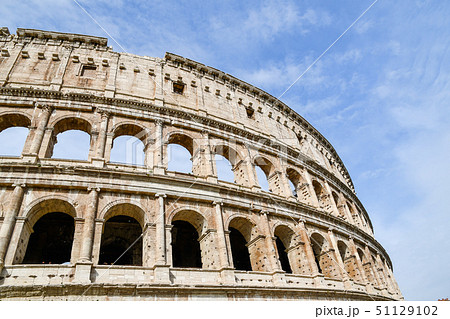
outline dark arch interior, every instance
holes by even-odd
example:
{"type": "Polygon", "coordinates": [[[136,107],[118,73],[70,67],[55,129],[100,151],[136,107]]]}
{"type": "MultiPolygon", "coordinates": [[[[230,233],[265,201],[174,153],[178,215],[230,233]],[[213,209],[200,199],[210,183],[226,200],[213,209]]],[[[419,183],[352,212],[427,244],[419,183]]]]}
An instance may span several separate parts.
{"type": "Polygon", "coordinates": [[[126,216],[120,215],[109,219],[105,224],[100,251],[99,264],[131,265],[138,266],[142,266],[142,251],[143,243],[141,235],[142,231],[140,224],[134,218],[126,216]]]}
{"type": "Polygon", "coordinates": [[[179,220],[172,223],[173,226],[172,231],[172,249],[173,265],[174,267],[197,268],[201,268],[202,266],[200,244],[198,240],[198,235],[197,231],[193,225],[188,222],[179,220]]]}
{"type": "Polygon", "coordinates": [[[30,236],[25,256],[22,263],[27,264],[39,264],[43,263],[48,264],[60,264],[70,262],[72,246],[74,235],[74,219],[68,214],[57,212],[44,215],[37,221],[33,228],[34,232],[30,236]]]}
{"type": "Polygon", "coordinates": [[[236,229],[229,227],[230,232],[229,237],[230,235],[230,241],[232,253],[234,268],[237,270],[241,270],[250,271],[252,270],[249,253],[247,245],[246,247],[247,242],[242,234],[236,229]]]}
{"type": "MultiPolygon", "coordinates": [[[[319,273],[323,273],[323,272],[320,265],[320,260],[321,248],[317,243],[313,242],[312,244],[313,254],[314,252],[314,257],[316,264],[318,268],[319,273]]],[[[314,241],[314,238],[311,239],[314,241]]]]}
{"type": "Polygon", "coordinates": [[[292,273],[292,270],[289,261],[288,256],[286,252],[286,247],[278,236],[276,236],[276,243],[278,254],[279,260],[283,271],[284,271],[287,273],[292,273]]]}

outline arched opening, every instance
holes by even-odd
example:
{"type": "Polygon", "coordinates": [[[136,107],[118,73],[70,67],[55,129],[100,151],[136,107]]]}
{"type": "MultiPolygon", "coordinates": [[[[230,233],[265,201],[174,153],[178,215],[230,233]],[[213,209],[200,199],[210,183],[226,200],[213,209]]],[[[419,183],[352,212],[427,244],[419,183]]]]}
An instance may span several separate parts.
{"type": "Polygon", "coordinates": [[[66,159],[79,160],[88,160],[90,145],[90,135],[80,130],[69,130],[59,134],[55,139],[55,143],[53,151],[52,158],[66,159]]]}
{"type": "Polygon", "coordinates": [[[298,198],[301,197],[299,193],[298,195],[299,189],[300,187],[301,189],[301,180],[302,180],[301,176],[298,172],[291,168],[286,169],[286,173],[288,180],[289,185],[293,196],[298,198]]]}
{"type": "Polygon", "coordinates": [[[344,242],[340,241],[338,241],[338,247],[339,253],[341,257],[345,264],[345,262],[350,256],[351,255],[349,250],[347,246],[344,242]]]}
{"type": "Polygon", "coordinates": [[[45,215],[38,220],[33,227],[33,233],[30,235],[25,255],[22,262],[24,264],[55,264],[70,263],[75,226],[73,217],[67,214],[58,212],[52,212],[45,215]]]}
{"type": "Polygon", "coordinates": [[[142,229],[140,224],[135,218],[123,215],[117,215],[105,221],[104,229],[101,242],[99,260],[99,264],[110,265],[125,265],[142,266],[142,249],[143,251],[142,229]]]}
{"type": "Polygon", "coordinates": [[[312,185],[318,201],[319,207],[329,213],[332,213],[333,211],[329,197],[329,196],[325,188],[323,187],[321,183],[316,180],[313,180],[312,185]]]}
{"type": "Polygon", "coordinates": [[[339,196],[336,192],[332,191],[332,196],[337,207],[339,215],[342,219],[347,219],[346,216],[345,212],[345,208],[342,204],[341,200],[339,196]]]}
{"type": "Polygon", "coordinates": [[[276,180],[277,178],[275,173],[274,175],[274,168],[272,163],[268,160],[264,158],[259,156],[254,161],[258,182],[261,188],[262,189],[269,192],[273,192],[277,184],[280,182],[276,180]]]}
{"type": "Polygon", "coordinates": [[[310,274],[310,269],[305,255],[303,243],[299,235],[294,232],[291,228],[285,225],[278,225],[274,231],[274,235],[276,239],[276,243],[279,261],[282,268],[286,273],[306,274],[310,274]]]}
{"type": "Polygon", "coordinates": [[[348,201],[350,200],[346,200],[346,204],[350,212],[351,217],[352,216],[354,224],[360,227],[361,227],[361,224],[357,213],[353,207],[353,205],[348,201]]]}
{"type": "Polygon", "coordinates": [[[266,174],[260,166],[256,166],[255,168],[258,181],[260,187],[265,191],[270,192],[269,184],[267,179],[267,175],[266,174]]]}
{"type": "Polygon", "coordinates": [[[377,286],[377,284],[378,284],[374,275],[374,273],[371,267],[371,263],[370,262],[366,257],[365,253],[359,248],[357,248],[357,252],[363,267],[363,269],[367,279],[373,284],[371,285],[377,286]]]}
{"type": "Polygon", "coordinates": [[[231,147],[227,145],[219,144],[214,147],[213,151],[215,155],[215,160],[217,172],[218,179],[230,182],[239,183],[243,183],[242,179],[244,174],[240,172],[243,168],[241,166],[243,163],[239,154],[231,147]]]}
{"type": "Polygon", "coordinates": [[[325,194],[325,192],[322,186],[318,181],[314,180],[313,179],[312,186],[313,184],[314,191],[319,202],[320,203],[324,202],[323,201],[323,197],[325,194]]]}
{"type": "Polygon", "coordinates": [[[328,254],[328,246],[326,241],[324,237],[317,233],[314,233],[311,237],[311,243],[314,254],[315,261],[319,272],[326,276],[330,277],[330,269],[332,260],[328,254]]]}
{"type": "Polygon", "coordinates": [[[351,254],[350,250],[347,246],[343,241],[339,241],[337,242],[339,253],[344,264],[344,270],[349,276],[357,281],[360,281],[361,279],[354,255],[351,254]]]}
{"type": "Polygon", "coordinates": [[[90,123],[83,119],[79,118],[67,118],[57,122],[54,126],[52,134],[52,138],[48,146],[46,153],[46,157],[77,160],[88,160],[90,148],[91,148],[91,127],[90,123]]]}
{"type": "Polygon", "coordinates": [[[110,162],[115,163],[121,163],[131,165],[137,165],[141,166],[144,165],[145,159],[144,144],[141,140],[134,136],[128,135],[117,136],[113,141],[113,146],[111,150],[110,158],[110,162]]]}
{"type": "Polygon", "coordinates": [[[186,221],[181,220],[177,220],[172,222],[173,227],[172,230],[172,258],[174,267],[195,268],[202,268],[201,252],[200,247],[199,239],[199,235],[196,229],[193,225],[186,221]]]}
{"type": "Polygon", "coordinates": [[[10,127],[0,132],[0,155],[5,156],[9,156],[20,157],[22,153],[25,142],[29,133],[29,129],[22,127],[10,127]]]}
{"type": "Polygon", "coordinates": [[[220,180],[226,181],[232,183],[236,182],[235,181],[235,176],[234,178],[233,168],[230,162],[228,159],[221,155],[217,154],[215,154],[215,160],[217,172],[217,178],[220,180]]]}
{"type": "Polygon", "coordinates": [[[114,134],[112,147],[110,155],[110,162],[122,163],[130,165],[144,165],[145,161],[144,142],[147,137],[146,131],[140,126],[133,124],[122,124],[114,129],[114,134]]]}
{"type": "Polygon", "coordinates": [[[28,127],[31,125],[31,121],[26,116],[18,114],[8,114],[0,117],[0,155],[9,156],[21,156],[25,143],[27,137],[29,133],[28,127]]]}
{"type": "Polygon", "coordinates": [[[187,135],[179,134],[173,134],[169,136],[167,148],[167,158],[168,162],[167,166],[169,171],[174,171],[184,173],[193,173],[194,144],[193,139],[187,135]]]}
{"type": "Polygon", "coordinates": [[[289,260],[288,255],[286,251],[286,248],[281,239],[277,236],[275,236],[276,238],[276,244],[278,253],[278,257],[281,265],[282,270],[286,272],[287,273],[292,273],[292,271],[289,260]]]}
{"type": "Polygon", "coordinates": [[[232,227],[229,227],[229,232],[230,242],[233,260],[234,268],[237,270],[251,271],[252,269],[249,251],[247,246],[247,242],[245,238],[240,231],[232,227]]]}

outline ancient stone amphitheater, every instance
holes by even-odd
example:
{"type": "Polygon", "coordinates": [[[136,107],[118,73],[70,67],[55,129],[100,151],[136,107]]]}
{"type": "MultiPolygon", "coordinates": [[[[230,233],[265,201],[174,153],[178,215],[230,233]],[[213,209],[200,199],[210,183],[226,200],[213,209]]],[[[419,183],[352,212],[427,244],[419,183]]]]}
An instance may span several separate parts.
{"type": "Polygon", "coordinates": [[[301,116],[269,94],[226,73],[168,52],[163,59],[113,52],[106,38],[19,28],[14,36],[4,27],[0,32],[0,132],[21,126],[27,131],[22,153],[14,157],[4,153],[0,158],[0,299],[67,300],[181,300],[207,299],[242,300],[246,299],[373,300],[395,300],[404,299],[394,278],[389,255],[375,239],[369,216],[356,196],[349,174],[331,144],[301,116]],[[91,136],[87,161],[51,157],[59,135],[70,130],[80,130],[91,136]],[[144,145],[145,163],[140,165],[110,162],[114,140],[122,136],[131,136],[144,145]],[[190,152],[191,174],[168,170],[170,144],[178,144],[190,152]],[[234,183],[218,179],[216,155],[226,157],[232,168],[234,183]],[[267,190],[262,190],[256,172],[263,171],[269,185],[267,190]]]}

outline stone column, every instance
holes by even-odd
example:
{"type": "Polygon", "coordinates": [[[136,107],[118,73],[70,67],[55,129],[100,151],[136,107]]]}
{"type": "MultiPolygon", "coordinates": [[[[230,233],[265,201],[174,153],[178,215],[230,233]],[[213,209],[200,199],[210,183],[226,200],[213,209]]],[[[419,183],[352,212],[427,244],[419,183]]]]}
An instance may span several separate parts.
{"type": "Polygon", "coordinates": [[[225,235],[224,224],[223,219],[222,208],[223,202],[213,202],[215,209],[215,220],[217,232],[217,236],[219,253],[220,267],[223,268],[229,268],[231,267],[229,251],[225,235]]]}
{"type": "Polygon", "coordinates": [[[25,184],[13,184],[14,190],[11,196],[9,206],[6,210],[4,220],[1,226],[0,231],[0,273],[3,268],[5,257],[14,228],[16,220],[16,216],[18,215],[22,202],[24,192],[25,184]]]}
{"type": "Polygon", "coordinates": [[[103,167],[105,160],[104,158],[106,141],[107,135],[108,121],[110,116],[110,113],[102,110],[103,111],[99,111],[99,112],[101,116],[101,120],[99,132],[97,140],[96,147],[95,157],[92,159],[94,164],[96,164],[96,166],[103,167]]]}
{"type": "Polygon", "coordinates": [[[103,219],[97,219],[96,217],[95,222],[94,237],[92,254],[92,258],[93,264],[98,264],[100,255],[101,245],[102,236],[105,220],[103,219]]]}
{"type": "Polygon", "coordinates": [[[343,260],[340,254],[335,236],[333,231],[334,229],[329,227],[328,232],[329,242],[334,253],[334,257],[335,261],[344,281],[344,282],[350,280],[350,279],[349,275],[345,269],[345,265],[343,260]]]}
{"type": "Polygon", "coordinates": [[[319,271],[318,267],[315,260],[315,256],[312,247],[311,242],[306,230],[305,221],[302,219],[300,219],[296,227],[300,236],[302,240],[305,244],[305,251],[311,271],[311,276],[316,276],[320,274],[319,271]]]}
{"type": "Polygon", "coordinates": [[[339,210],[338,209],[337,204],[334,199],[333,195],[332,190],[327,181],[325,181],[325,187],[329,195],[330,195],[329,199],[332,207],[331,207],[333,212],[336,217],[340,216],[339,210]]]}
{"type": "Polygon", "coordinates": [[[114,134],[115,133],[107,133],[106,136],[105,149],[104,154],[104,158],[105,162],[109,162],[110,160],[111,151],[113,146],[114,134]]]}
{"type": "Polygon", "coordinates": [[[362,220],[358,210],[357,211],[356,207],[353,202],[350,202],[349,205],[352,205],[352,209],[355,214],[357,222],[358,223],[360,228],[364,230],[364,224],[362,220]]]}
{"type": "Polygon", "coordinates": [[[363,282],[366,286],[366,289],[368,293],[372,293],[373,291],[372,284],[368,278],[365,272],[364,267],[361,260],[354,242],[353,237],[349,237],[349,244],[351,252],[355,257],[356,263],[356,265],[360,274],[361,278],[363,282]]]}
{"type": "Polygon", "coordinates": [[[267,257],[269,258],[270,262],[271,270],[275,272],[282,272],[281,266],[278,257],[276,248],[275,239],[271,232],[270,227],[269,219],[267,213],[268,212],[263,212],[262,216],[261,214],[262,224],[261,222],[263,232],[266,239],[267,253],[267,257]]]}
{"type": "Polygon", "coordinates": [[[394,277],[393,273],[391,269],[387,264],[386,260],[384,260],[384,267],[386,270],[388,274],[388,277],[395,292],[397,296],[401,299],[403,299],[403,297],[400,290],[398,285],[394,277]]]}
{"type": "Polygon", "coordinates": [[[252,161],[252,159],[250,149],[248,145],[246,145],[247,154],[247,158],[245,159],[244,160],[246,164],[247,167],[248,185],[252,190],[256,191],[261,189],[261,188],[258,182],[255,167],[252,161]]]}
{"type": "Polygon", "coordinates": [[[165,217],[165,202],[166,194],[156,194],[157,199],[158,197],[159,208],[158,212],[156,216],[156,265],[166,265],[166,250],[165,217]]]}
{"type": "Polygon", "coordinates": [[[374,278],[377,283],[377,285],[379,289],[383,289],[383,285],[382,280],[379,275],[376,263],[375,264],[372,255],[368,246],[366,245],[365,244],[365,249],[366,255],[369,260],[368,262],[370,262],[370,269],[372,270],[374,278]]]}
{"type": "Polygon", "coordinates": [[[39,117],[41,117],[37,126],[35,133],[34,138],[29,151],[31,155],[37,156],[41,147],[41,146],[45,132],[45,129],[48,123],[51,114],[53,110],[51,106],[38,104],[37,107],[41,107],[42,108],[41,113],[39,117]]]}
{"type": "Polygon", "coordinates": [[[319,208],[320,208],[319,201],[313,187],[312,183],[312,179],[308,171],[305,168],[304,173],[304,177],[306,181],[307,185],[308,183],[309,192],[311,195],[310,197],[312,202],[311,204],[316,207],[319,208]]]}
{"type": "Polygon", "coordinates": [[[92,262],[92,252],[94,235],[95,227],[95,221],[97,210],[98,200],[99,188],[93,188],[87,190],[91,193],[89,193],[89,204],[87,207],[84,218],[83,237],[80,256],[79,261],[84,262],[92,262]]]}
{"type": "Polygon", "coordinates": [[[376,258],[378,265],[377,265],[379,273],[382,278],[387,289],[391,291],[393,290],[393,286],[392,288],[391,283],[389,280],[385,271],[384,265],[382,261],[379,253],[377,253],[376,256],[376,258]]]}
{"type": "Polygon", "coordinates": [[[158,119],[155,123],[155,141],[153,151],[154,160],[153,161],[153,172],[157,174],[164,174],[167,167],[165,165],[164,152],[163,129],[163,121],[158,119]]]}
{"type": "Polygon", "coordinates": [[[95,219],[97,211],[98,199],[99,188],[93,188],[87,190],[91,193],[89,193],[89,205],[88,205],[84,216],[83,235],[81,246],[80,257],[76,264],[74,280],[75,282],[84,283],[91,283],[91,275],[93,262],[92,261],[92,255],[94,238],[95,224],[95,219]]]}
{"type": "Polygon", "coordinates": [[[347,208],[346,200],[342,193],[339,193],[339,196],[342,208],[347,220],[350,224],[354,224],[353,217],[348,207],[347,208]]]}
{"type": "Polygon", "coordinates": [[[202,141],[204,152],[204,156],[203,160],[205,161],[205,172],[207,180],[207,181],[212,182],[216,182],[217,180],[217,171],[215,159],[214,155],[211,150],[209,135],[208,131],[204,130],[203,132],[202,130],[202,141]]]}
{"type": "Polygon", "coordinates": [[[165,225],[166,221],[165,210],[165,202],[166,194],[155,194],[158,199],[159,208],[156,217],[155,225],[156,241],[156,252],[154,274],[154,282],[161,284],[170,284],[170,272],[171,256],[167,256],[167,247],[170,247],[171,243],[171,233],[172,225],[165,225]]]}

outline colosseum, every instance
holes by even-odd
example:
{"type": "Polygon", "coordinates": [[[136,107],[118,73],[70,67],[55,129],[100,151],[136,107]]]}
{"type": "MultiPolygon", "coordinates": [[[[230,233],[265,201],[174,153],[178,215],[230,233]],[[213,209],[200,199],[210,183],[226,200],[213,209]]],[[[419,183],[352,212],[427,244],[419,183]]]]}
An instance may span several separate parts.
{"type": "Polygon", "coordinates": [[[279,100],[260,89],[219,70],[174,54],[166,53],[164,59],[113,52],[106,38],[19,28],[14,35],[4,26],[0,31],[0,133],[19,127],[27,131],[22,152],[16,156],[1,153],[0,165],[0,300],[295,300],[403,300],[393,274],[392,262],[384,248],[375,240],[369,216],[357,197],[349,174],[333,147],[311,124],[279,100]],[[87,159],[78,160],[52,155],[60,134],[72,129],[89,134],[87,159]],[[143,146],[143,164],[118,163],[110,160],[115,138],[130,136],[143,146]],[[173,144],[190,152],[190,173],[169,170],[169,147],[173,144]],[[217,156],[229,162],[235,181],[223,181],[218,174],[217,156]],[[260,169],[269,188],[262,188],[260,169]]]}

